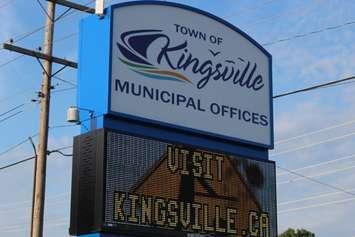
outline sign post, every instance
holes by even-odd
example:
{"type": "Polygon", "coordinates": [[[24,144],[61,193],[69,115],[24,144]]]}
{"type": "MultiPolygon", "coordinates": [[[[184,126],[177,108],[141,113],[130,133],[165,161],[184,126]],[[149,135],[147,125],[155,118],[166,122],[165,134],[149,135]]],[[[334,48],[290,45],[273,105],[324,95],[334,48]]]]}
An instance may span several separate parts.
{"type": "Polygon", "coordinates": [[[94,111],[97,130],[87,132],[83,126],[83,134],[74,139],[74,151],[71,220],[70,234],[81,235],[95,232],[110,234],[144,236],[190,236],[194,234],[209,236],[277,236],[275,164],[268,160],[268,149],[273,149],[272,88],[271,55],[261,46],[238,28],[213,15],[185,5],[155,1],[138,1],[114,5],[106,9],[101,17],[91,16],[82,21],[80,27],[79,80],[78,107],[94,111]]]}

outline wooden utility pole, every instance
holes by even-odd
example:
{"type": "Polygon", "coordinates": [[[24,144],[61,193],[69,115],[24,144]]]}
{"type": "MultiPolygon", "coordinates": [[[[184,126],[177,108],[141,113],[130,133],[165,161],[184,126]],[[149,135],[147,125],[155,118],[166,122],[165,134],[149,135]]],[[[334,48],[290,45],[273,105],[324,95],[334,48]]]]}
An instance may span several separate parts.
{"type": "MultiPolygon", "coordinates": [[[[59,4],[69,8],[93,14],[95,13],[95,9],[65,0],[48,0],[46,13],[47,17],[45,26],[44,49],[44,53],[24,48],[7,43],[3,43],[3,48],[12,51],[36,58],[43,68],[43,77],[41,87],[41,92],[39,93],[40,101],[40,118],[39,135],[38,154],[36,154],[34,182],[34,189],[32,213],[31,228],[31,237],[43,237],[43,231],[44,209],[45,197],[46,167],[48,136],[50,101],[51,83],[51,78],[66,67],[78,68],[77,62],[70,61],[65,59],[52,56],[53,42],[53,37],[55,18],[55,5],[59,4]],[[52,75],[52,63],[56,63],[64,66],[52,75]],[[40,59],[44,60],[43,66],[40,59]]],[[[99,0],[99,3],[103,4],[102,0],[99,0]]],[[[103,6],[99,8],[102,10],[103,6]]]]}
{"type": "Polygon", "coordinates": [[[47,2],[47,15],[44,40],[44,54],[50,58],[44,60],[43,69],[44,69],[40,96],[40,115],[39,136],[38,153],[36,165],[35,182],[35,189],[33,211],[33,217],[31,231],[32,229],[31,237],[42,237],[43,235],[44,204],[45,198],[46,167],[47,152],[48,132],[50,101],[52,67],[52,63],[51,56],[52,58],[53,40],[55,8],[55,2],[47,2]]]}

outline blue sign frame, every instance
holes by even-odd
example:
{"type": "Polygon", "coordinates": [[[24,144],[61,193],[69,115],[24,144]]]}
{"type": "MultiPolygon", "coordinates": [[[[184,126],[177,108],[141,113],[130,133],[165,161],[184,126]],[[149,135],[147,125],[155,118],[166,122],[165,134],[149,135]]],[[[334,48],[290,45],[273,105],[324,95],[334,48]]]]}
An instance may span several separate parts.
{"type": "MultiPolygon", "coordinates": [[[[272,56],[259,44],[245,33],[230,23],[216,16],[204,11],[188,6],[175,3],[159,1],[135,1],[131,2],[120,3],[112,6],[107,9],[103,18],[99,18],[95,16],[88,17],[81,22],[80,35],[79,78],[78,103],[78,107],[87,108],[95,111],[95,116],[102,116],[97,119],[97,128],[104,127],[114,129],[120,132],[143,136],[171,142],[178,142],[202,148],[206,148],[222,152],[245,156],[256,159],[268,160],[268,149],[274,148],[273,115],[272,90],[272,56]],[[117,112],[111,111],[111,77],[112,39],[113,11],[118,8],[135,5],[159,5],[170,6],[188,10],[208,17],[223,24],[244,37],[264,53],[267,57],[269,62],[270,114],[270,145],[261,144],[232,137],[225,136],[157,121],[117,112]],[[98,67],[97,58],[104,59],[98,67]],[[94,81],[98,78],[105,78],[102,82],[94,81]],[[91,92],[93,91],[98,91],[94,96],[91,92]],[[100,41],[96,40],[100,35],[100,41]],[[98,48],[97,43],[101,46],[98,48]]],[[[84,127],[88,127],[90,123],[84,123],[84,127]]],[[[81,128],[84,133],[86,128],[81,128]]]]}

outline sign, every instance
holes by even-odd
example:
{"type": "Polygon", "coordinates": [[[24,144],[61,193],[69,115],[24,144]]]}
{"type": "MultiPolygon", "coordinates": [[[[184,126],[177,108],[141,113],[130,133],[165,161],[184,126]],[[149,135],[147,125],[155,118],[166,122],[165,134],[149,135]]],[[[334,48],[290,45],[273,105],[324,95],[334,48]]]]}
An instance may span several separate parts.
{"type": "Polygon", "coordinates": [[[272,132],[273,128],[271,94],[271,57],[269,53],[243,32],[219,18],[198,10],[177,4],[167,3],[142,2],[133,4],[120,5],[112,8],[111,17],[111,55],[109,113],[178,129],[233,141],[237,141],[269,148],[273,146],[272,132]]]}
{"type": "Polygon", "coordinates": [[[190,233],[195,233],[201,236],[245,236],[264,237],[277,236],[275,162],[252,160],[237,156],[189,147],[178,144],[171,144],[155,140],[121,134],[114,131],[101,129],[75,138],[74,147],[71,222],[70,233],[75,235],[97,231],[113,233],[134,233],[139,236],[154,236],[152,232],[161,236],[186,236],[190,233]]]}

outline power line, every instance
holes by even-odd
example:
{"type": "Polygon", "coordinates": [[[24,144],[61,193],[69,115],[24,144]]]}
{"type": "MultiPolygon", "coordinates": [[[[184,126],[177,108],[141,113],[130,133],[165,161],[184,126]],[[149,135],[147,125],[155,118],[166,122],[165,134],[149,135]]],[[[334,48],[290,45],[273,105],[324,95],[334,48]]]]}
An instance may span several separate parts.
{"type": "Polygon", "coordinates": [[[313,182],[330,188],[348,194],[352,196],[355,196],[355,193],[350,192],[346,190],[330,184],[323,182],[322,182],[318,180],[296,172],[288,169],[286,168],[280,167],[282,166],[277,165],[278,168],[285,171],[300,177],[302,177],[308,180],[313,182]]]}
{"type": "Polygon", "coordinates": [[[292,91],[290,92],[285,93],[274,96],[273,95],[273,99],[274,99],[290,95],[294,94],[301,93],[313,90],[322,88],[323,87],[334,85],[339,83],[355,79],[355,76],[350,76],[352,77],[349,77],[333,81],[322,84],[317,85],[301,89],[292,91]]]}
{"type": "MultiPolygon", "coordinates": [[[[32,202],[32,200],[26,200],[22,201],[18,201],[10,203],[8,203],[5,205],[0,205],[0,208],[8,208],[6,207],[13,208],[10,206],[16,206],[26,204],[31,204],[32,202]]],[[[61,198],[69,195],[69,193],[67,192],[62,192],[64,193],[60,193],[49,196],[45,199],[47,199],[51,200],[61,198]]]]}
{"type": "Polygon", "coordinates": [[[227,17],[237,15],[239,15],[244,12],[247,12],[256,10],[264,8],[264,6],[272,2],[276,1],[278,0],[270,0],[266,1],[256,6],[241,8],[243,9],[239,9],[235,12],[230,13],[225,16],[227,17]]]}
{"type": "Polygon", "coordinates": [[[15,110],[24,106],[26,104],[24,103],[21,104],[16,106],[7,111],[2,113],[1,115],[0,113],[0,117],[9,113],[15,110]]]}
{"type": "MultiPolygon", "coordinates": [[[[58,153],[63,156],[71,157],[74,155],[72,154],[68,154],[64,153],[60,150],[54,150],[50,152],[53,153],[58,153]]],[[[70,148],[72,147],[71,145],[70,148]]]]}
{"type": "Polygon", "coordinates": [[[9,119],[14,117],[18,115],[19,114],[23,113],[23,111],[19,111],[15,113],[4,118],[0,120],[0,124],[8,120],[9,119]]]}
{"type": "Polygon", "coordinates": [[[19,106],[15,106],[15,107],[7,111],[1,115],[0,116],[0,117],[11,112],[14,112],[10,115],[0,120],[0,124],[6,121],[11,118],[13,118],[22,113],[27,110],[25,109],[15,112],[13,111],[15,111],[20,108],[24,106],[29,104],[31,102],[27,102],[27,103],[20,104],[19,106]]]}
{"type": "Polygon", "coordinates": [[[280,17],[287,14],[287,16],[289,16],[293,14],[297,14],[300,15],[300,11],[302,13],[301,16],[308,15],[306,14],[310,11],[306,11],[309,10],[313,8],[317,8],[318,7],[318,3],[315,7],[306,5],[307,6],[303,6],[303,4],[301,4],[296,7],[298,8],[292,7],[292,8],[282,12],[280,12],[276,14],[259,19],[258,20],[247,23],[246,24],[247,27],[251,27],[251,26],[259,24],[263,22],[268,21],[271,19],[279,18],[280,17]]]}
{"type": "MultiPolygon", "coordinates": [[[[27,231],[29,227],[22,227],[25,225],[21,224],[19,224],[14,226],[19,227],[21,228],[5,229],[0,229],[0,232],[7,233],[16,232],[20,232],[27,231]]],[[[67,221],[61,222],[46,223],[46,225],[44,225],[44,229],[57,227],[66,226],[68,225],[68,219],[67,221]]]]}
{"type": "Polygon", "coordinates": [[[345,199],[334,201],[327,202],[319,204],[304,206],[296,208],[292,208],[284,210],[282,210],[278,211],[278,214],[281,214],[295,211],[307,209],[312,208],[325,206],[329,205],[338,204],[355,200],[355,198],[348,198],[346,199],[345,199]]]}
{"type": "MultiPolygon", "coordinates": [[[[335,192],[331,192],[325,193],[309,196],[303,198],[287,201],[281,202],[276,205],[279,206],[280,206],[292,204],[300,202],[302,202],[317,199],[318,201],[320,197],[321,198],[335,195],[340,194],[344,193],[343,192],[337,191],[335,192]]],[[[347,191],[355,191],[355,189],[347,189],[347,191]]]]}
{"type": "MultiPolygon", "coordinates": [[[[74,87],[61,89],[53,91],[55,92],[55,93],[64,91],[71,90],[76,88],[76,84],[72,83],[73,82],[68,81],[56,76],[56,79],[71,85],[74,85],[74,87]]],[[[24,111],[19,111],[14,114],[10,115],[9,116],[5,118],[0,120],[0,123],[4,122],[9,119],[14,117],[23,112],[24,111]]],[[[27,103],[24,103],[20,105],[1,114],[0,113],[0,117],[13,111],[25,105],[27,103]]],[[[15,95],[13,95],[5,98],[0,101],[1,102],[8,99],[13,97],[15,95]]],[[[27,90],[23,90],[25,91],[21,91],[20,93],[27,92],[27,90]]],[[[37,100],[31,100],[31,102],[35,102],[37,100]]]]}
{"type": "MultiPolygon", "coordinates": [[[[12,226],[7,225],[3,226],[0,226],[0,232],[11,232],[27,230],[29,229],[28,224],[30,223],[18,223],[20,224],[10,225],[12,226]],[[26,226],[28,227],[23,227],[26,226]],[[16,228],[19,227],[21,228],[16,228]]],[[[67,219],[69,218],[56,218],[58,219],[50,220],[51,221],[47,222],[49,220],[45,220],[46,224],[44,227],[45,228],[57,226],[67,225],[69,220],[67,219]]]]}
{"type": "Polygon", "coordinates": [[[53,89],[52,94],[56,93],[63,92],[76,89],[78,87],[76,86],[72,86],[74,87],[70,87],[61,89],[54,90],[53,89]]]}
{"type": "Polygon", "coordinates": [[[60,81],[71,85],[76,87],[78,85],[74,83],[70,81],[69,81],[57,76],[54,76],[53,78],[60,81]]]}
{"type": "MultiPolygon", "coordinates": [[[[322,162],[307,166],[291,170],[294,171],[298,171],[311,168],[322,166],[322,165],[334,163],[339,161],[352,159],[355,158],[355,154],[352,155],[343,157],[342,157],[335,159],[323,162],[322,162]]],[[[281,176],[287,174],[287,172],[282,172],[284,173],[278,173],[277,176],[281,176]]]]}
{"type": "MultiPolygon", "coordinates": [[[[4,151],[0,152],[0,156],[1,156],[13,150],[22,145],[28,141],[29,141],[29,138],[27,138],[14,145],[9,147],[10,148],[5,149],[4,151]]],[[[71,125],[66,125],[50,126],[49,128],[50,130],[58,128],[68,127],[75,126],[79,126],[76,124],[69,124],[71,125]]],[[[36,133],[32,135],[29,137],[33,138],[39,135],[37,134],[39,133],[36,133]]]]}
{"type": "Polygon", "coordinates": [[[346,138],[355,135],[355,132],[353,132],[341,136],[335,137],[318,142],[298,147],[283,151],[276,153],[270,155],[270,157],[278,156],[279,155],[288,153],[304,149],[309,148],[314,146],[319,145],[330,142],[337,140],[346,138]]]}
{"type": "MultiPolygon", "coordinates": [[[[0,215],[8,215],[11,213],[17,213],[22,212],[22,213],[26,212],[31,211],[31,206],[22,206],[24,207],[19,206],[21,207],[9,208],[5,210],[0,210],[0,215]]],[[[50,207],[59,206],[63,206],[63,204],[66,204],[71,200],[67,198],[66,199],[62,198],[61,199],[53,201],[48,201],[50,202],[46,203],[46,208],[50,207]]],[[[22,216],[22,218],[11,219],[14,220],[25,220],[29,217],[25,216],[22,216]]],[[[46,200],[47,202],[47,197],[46,200]]]]}
{"type": "Polygon", "coordinates": [[[344,123],[343,123],[331,126],[320,129],[315,131],[309,132],[299,135],[289,138],[276,141],[275,144],[279,144],[291,141],[297,139],[310,136],[318,133],[330,130],[348,125],[355,123],[355,119],[344,123]]]}
{"type": "MultiPolygon", "coordinates": [[[[20,34],[17,36],[12,37],[13,39],[13,43],[21,41],[26,38],[44,29],[45,27],[45,25],[38,27],[28,32],[21,34],[20,34]]],[[[62,19],[72,14],[76,14],[78,12],[67,13],[71,10],[70,8],[66,10],[55,19],[54,18],[54,22],[57,22],[62,19]]],[[[87,4],[94,2],[92,1],[87,4]]]]}
{"type": "MultiPolygon", "coordinates": [[[[36,158],[36,156],[32,156],[16,162],[0,167],[0,171],[17,165],[21,164],[36,158]]],[[[66,154],[62,152],[62,150],[67,149],[73,147],[71,146],[66,146],[54,150],[48,151],[47,152],[48,156],[49,155],[53,153],[58,153],[64,156],[71,156],[73,155],[66,154]]]]}
{"type": "Polygon", "coordinates": [[[321,33],[326,31],[338,29],[344,27],[355,24],[355,21],[349,21],[338,25],[332,26],[327,27],[316,30],[309,32],[301,34],[297,34],[292,36],[265,43],[262,44],[263,46],[267,46],[279,43],[296,39],[306,37],[312,35],[321,33]]]}
{"type": "MultiPolygon", "coordinates": [[[[10,148],[5,149],[4,151],[0,152],[0,156],[1,156],[15,149],[28,141],[28,138],[25,139],[14,145],[9,147],[10,148]]],[[[31,136],[32,138],[38,135],[38,133],[36,134],[31,136]]]]}
{"type": "MultiPolygon", "coordinates": [[[[39,32],[45,28],[45,25],[38,27],[28,32],[20,34],[17,35],[19,36],[15,36],[11,37],[14,39],[12,41],[13,43],[22,41],[24,39],[38,32],[39,32]]],[[[74,15],[80,13],[78,12],[73,12],[75,11],[70,12],[71,10],[70,8],[66,10],[55,19],[53,20],[56,22],[60,21],[61,20],[70,15],[74,15]]],[[[87,6],[94,2],[96,0],[92,0],[85,4],[85,6],[87,6]]],[[[1,48],[0,51],[4,49],[2,48],[1,48]]]]}
{"type": "Polygon", "coordinates": [[[0,63],[0,68],[4,67],[11,63],[16,61],[25,56],[26,55],[21,55],[17,56],[9,60],[8,61],[1,64],[0,63]]]}
{"type": "Polygon", "coordinates": [[[68,124],[64,125],[59,125],[53,126],[49,126],[49,129],[61,128],[65,127],[69,127],[78,126],[77,124],[68,124]]]}
{"type": "Polygon", "coordinates": [[[67,39],[71,38],[78,35],[78,33],[76,32],[71,33],[69,34],[56,39],[53,41],[55,43],[66,40],[67,39]]]}
{"type": "Polygon", "coordinates": [[[25,94],[27,92],[32,91],[32,89],[23,89],[25,90],[21,90],[11,94],[11,95],[1,98],[0,99],[0,103],[5,102],[3,101],[9,100],[9,99],[14,97],[15,96],[22,95],[20,94],[25,94]]]}
{"type": "MultiPolygon", "coordinates": [[[[335,169],[333,169],[329,171],[323,172],[309,176],[306,177],[311,178],[319,177],[335,173],[348,170],[355,168],[355,165],[351,166],[349,166],[341,168],[335,169]]],[[[278,182],[277,185],[287,184],[290,183],[306,179],[307,178],[302,177],[298,177],[300,178],[293,179],[286,181],[278,182]]]]}
{"type": "MultiPolygon", "coordinates": [[[[33,138],[39,135],[36,133],[32,135],[23,140],[16,144],[11,146],[3,151],[1,153],[0,151],[0,156],[1,156],[13,150],[27,142],[29,139],[29,137],[33,138]]],[[[78,126],[81,124],[69,124],[67,125],[61,125],[49,126],[49,130],[51,130],[59,128],[68,127],[78,126]]],[[[95,119],[103,116],[103,114],[95,116],[93,118],[89,118],[81,120],[80,123],[82,123],[88,121],[92,119],[95,119]]]]}
{"type": "MultiPolygon", "coordinates": [[[[319,89],[325,87],[329,87],[343,82],[351,80],[355,80],[355,76],[350,76],[352,77],[349,77],[333,81],[322,84],[301,89],[285,93],[277,95],[272,97],[274,99],[290,95],[300,93],[309,91],[319,89]]],[[[73,89],[75,88],[71,88],[69,89],[73,89]]]]}
{"type": "Polygon", "coordinates": [[[31,160],[35,158],[37,156],[31,156],[33,157],[29,157],[24,159],[17,162],[12,163],[4,166],[0,167],[0,171],[14,166],[24,163],[31,160]]]}
{"type": "Polygon", "coordinates": [[[344,85],[351,84],[355,83],[355,81],[346,81],[348,82],[343,82],[333,85],[328,86],[324,86],[323,88],[327,88],[331,87],[340,86],[344,85]]]}

